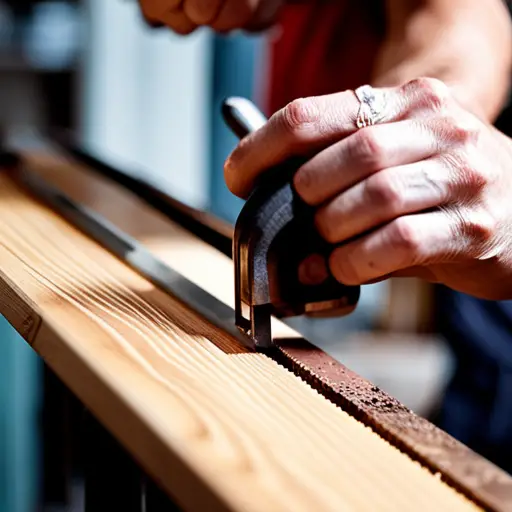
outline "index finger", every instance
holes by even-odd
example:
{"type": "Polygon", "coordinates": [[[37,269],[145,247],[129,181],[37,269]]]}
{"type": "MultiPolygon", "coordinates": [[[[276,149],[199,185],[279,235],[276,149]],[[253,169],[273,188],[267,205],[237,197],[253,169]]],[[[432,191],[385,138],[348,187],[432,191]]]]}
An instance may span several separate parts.
{"type": "MultiPolygon", "coordinates": [[[[226,183],[233,194],[245,198],[250,192],[257,177],[264,171],[294,156],[310,156],[358,130],[356,122],[361,104],[354,91],[348,90],[340,93],[308,98],[297,99],[273,115],[263,127],[243,139],[226,161],[224,171],[226,183]]],[[[436,102],[439,86],[430,79],[418,79],[402,87],[390,88],[375,88],[374,92],[384,101],[384,108],[379,123],[399,121],[407,116],[413,106],[424,107],[436,102]]]]}
{"type": "Polygon", "coordinates": [[[252,189],[255,180],[261,172],[291,157],[319,149],[336,141],[354,131],[359,103],[352,90],[332,95],[309,98],[303,98],[295,100],[273,115],[263,127],[245,137],[227,159],[224,170],[226,183],[231,192],[240,197],[246,197],[252,189]]]}

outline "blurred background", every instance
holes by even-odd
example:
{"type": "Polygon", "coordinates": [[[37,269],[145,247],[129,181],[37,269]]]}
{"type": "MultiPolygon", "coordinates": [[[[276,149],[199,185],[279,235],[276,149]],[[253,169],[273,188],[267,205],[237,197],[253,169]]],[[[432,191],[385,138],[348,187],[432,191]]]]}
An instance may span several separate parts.
{"type": "MultiPolygon", "coordinates": [[[[72,1],[0,0],[0,126],[6,138],[26,146],[37,145],[50,126],[74,129],[85,147],[101,158],[136,173],[146,173],[158,180],[162,187],[182,201],[204,209],[233,222],[242,204],[224,187],[222,164],[236,142],[219,115],[220,100],[229,95],[247,96],[260,105],[265,103],[267,68],[266,47],[272,32],[258,36],[241,35],[217,36],[206,29],[184,39],[165,31],[150,29],[143,23],[135,0],[92,0],[72,1]]],[[[314,321],[296,320],[291,323],[314,342],[424,416],[433,412],[452,372],[452,359],[443,339],[432,331],[427,319],[431,295],[417,283],[396,281],[365,287],[360,308],[347,319],[314,321]]],[[[28,512],[36,509],[42,478],[40,456],[42,452],[41,395],[47,379],[36,357],[5,321],[0,326],[0,512],[28,512]]]]}

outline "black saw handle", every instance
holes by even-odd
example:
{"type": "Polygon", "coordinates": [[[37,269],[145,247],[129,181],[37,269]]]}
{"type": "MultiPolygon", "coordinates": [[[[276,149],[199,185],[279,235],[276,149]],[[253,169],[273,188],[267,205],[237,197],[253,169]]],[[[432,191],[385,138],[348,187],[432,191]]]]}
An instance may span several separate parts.
{"type": "MultiPolygon", "coordinates": [[[[271,305],[272,314],[281,318],[306,314],[318,316],[326,316],[346,314],[354,310],[360,295],[360,286],[346,286],[336,281],[330,273],[322,283],[315,285],[302,284],[299,280],[298,271],[300,263],[309,255],[321,255],[326,261],[333,248],[319,234],[314,224],[314,210],[301,199],[292,186],[293,176],[304,160],[294,158],[269,170],[263,174],[241,211],[236,223],[233,249],[237,287],[237,299],[252,307],[271,305]]],[[[265,124],[266,118],[249,100],[241,98],[228,98],[223,105],[223,114],[227,123],[240,139],[265,124]]]]}

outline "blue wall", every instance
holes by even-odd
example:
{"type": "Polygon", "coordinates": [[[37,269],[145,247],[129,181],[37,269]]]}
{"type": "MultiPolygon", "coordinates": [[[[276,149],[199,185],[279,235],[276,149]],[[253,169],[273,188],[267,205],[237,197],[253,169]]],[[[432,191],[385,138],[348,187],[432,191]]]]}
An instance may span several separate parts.
{"type": "Polygon", "coordinates": [[[211,210],[217,215],[231,222],[235,221],[243,202],[231,194],[225,184],[223,176],[223,165],[226,158],[237,143],[237,139],[226,126],[220,114],[221,102],[228,96],[243,96],[255,100],[257,78],[263,50],[263,43],[260,38],[240,35],[227,36],[229,37],[218,36],[214,37],[212,100],[211,123],[211,173],[210,192],[211,210]]]}
{"type": "Polygon", "coordinates": [[[40,363],[38,357],[25,342],[4,319],[0,316],[0,512],[33,512],[36,508],[38,476],[38,442],[40,363]]]}

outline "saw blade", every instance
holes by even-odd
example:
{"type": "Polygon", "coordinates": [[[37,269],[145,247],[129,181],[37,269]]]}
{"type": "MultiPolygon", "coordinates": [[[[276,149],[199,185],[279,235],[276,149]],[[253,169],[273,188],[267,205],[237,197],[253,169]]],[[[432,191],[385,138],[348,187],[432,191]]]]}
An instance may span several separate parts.
{"type": "Polygon", "coordinates": [[[72,136],[61,133],[55,135],[51,140],[59,149],[87,167],[87,169],[121,187],[127,191],[133,193],[136,197],[171,220],[232,259],[233,226],[207,212],[194,208],[179,201],[165,192],[147,176],[142,173],[134,173],[117,168],[89,152],[80,144],[75,143],[72,136]]]}
{"type": "Polygon", "coordinates": [[[161,261],[139,242],[125,233],[93,210],[76,202],[52,185],[36,174],[20,166],[13,171],[13,177],[36,198],[48,206],[71,224],[114,255],[124,263],[165,292],[176,298],[210,322],[235,338],[250,350],[255,348],[252,339],[239,330],[235,324],[235,314],[233,309],[161,261]]]}

